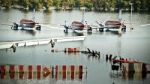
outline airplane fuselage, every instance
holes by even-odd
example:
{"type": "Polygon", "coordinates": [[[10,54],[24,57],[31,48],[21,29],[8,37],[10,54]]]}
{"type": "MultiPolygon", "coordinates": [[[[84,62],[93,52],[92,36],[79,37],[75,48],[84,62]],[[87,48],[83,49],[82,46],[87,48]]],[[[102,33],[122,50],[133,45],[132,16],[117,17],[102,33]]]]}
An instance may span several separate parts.
{"type": "Polygon", "coordinates": [[[72,29],[75,30],[83,30],[85,26],[84,25],[84,24],[78,21],[73,21],[71,25],[72,29]]]}
{"type": "Polygon", "coordinates": [[[19,24],[15,23],[13,23],[12,29],[17,29],[15,30],[20,29],[32,29],[36,28],[37,30],[41,30],[41,26],[36,24],[39,24],[33,21],[34,20],[23,19],[19,21],[21,22],[19,24]]]}

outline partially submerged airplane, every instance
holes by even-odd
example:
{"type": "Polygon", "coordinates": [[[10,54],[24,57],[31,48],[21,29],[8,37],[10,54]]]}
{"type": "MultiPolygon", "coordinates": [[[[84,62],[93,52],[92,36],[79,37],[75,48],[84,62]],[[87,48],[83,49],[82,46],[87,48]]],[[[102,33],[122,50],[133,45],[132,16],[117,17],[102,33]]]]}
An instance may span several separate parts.
{"type": "Polygon", "coordinates": [[[100,23],[97,21],[95,22],[99,25],[98,26],[94,25],[88,25],[87,23],[85,24],[81,23],[83,22],[77,21],[73,21],[70,26],[65,25],[67,24],[63,25],[65,29],[64,32],[67,33],[68,33],[68,29],[72,29],[74,31],[78,30],[78,32],[81,31],[82,33],[83,30],[87,30],[87,32],[92,32],[93,29],[99,29],[100,32],[103,32],[105,30],[103,29],[110,30],[115,30],[119,31],[117,30],[126,31],[126,26],[123,22],[115,20],[109,20],[104,23],[105,24],[100,23]]]}
{"type": "Polygon", "coordinates": [[[70,26],[65,25],[67,24],[63,25],[65,29],[64,32],[67,33],[68,33],[68,29],[72,29],[73,31],[77,30],[81,31],[86,29],[84,28],[87,28],[87,26],[81,22],[79,21],[73,21],[70,26]]]}
{"type": "Polygon", "coordinates": [[[115,30],[118,29],[116,30],[121,29],[123,31],[127,30],[126,29],[126,25],[122,22],[117,20],[107,20],[107,21],[103,23],[105,24],[99,23],[97,20],[96,22],[99,26],[99,31],[103,31],[105,28],[106,30],[115,29],[115,30]]]}
{"type": "Polygon", "coordinates": [[[66,25],[66,21],[65,20],[65,25],[61,25],[64,26],[65,30],[63,31],[66,33],[68,33],[68,29],[72,29],[74,33],[75,32],[79,32],[77,33],[84,31],[82,30],[87,30],[87,32],[91,32],[92,29],[91,29],[90,25],[87,24],[87,21],[84,20],[85,11],[85,7],[83,7],[82,10],[82,17],[81,21],[74,21],[69,25],[70,26],[66,25]],[[84,23],[85,23],[85,24],[84,25],[84,23]]]}
{"type": "Polygon", "coordinates": [[[27,19],[21,19],[18,25],[15,21],[13,24],[11,28],[12,29],[16,30],[21,29],[32,29],[41,30],[41,25],[38,25],[40,24],[35,22],[35,21],[27,19]]]}
{"type": "Polygon", "coordinates": [[[108,20],[103,23],[103,24],[98,22],[98,21],[95,22],[99,25],[98,26],[94,25],[90,25],[86,23],[88,22],[86,20],[84,25],[84,12],[85,12],[83,9],[82,19],[81,23],[80,21],[73,21],[69,27],[68,25],[67,27],[66,22],[65,20],[65,25],[63,25],[65,29],[64,32],[68,32],[68,29],[72,29],[73,31],[78,30],[82,31],[83,30],[87,30],[87,32],[92,32],[93,29],[97,29],[95,30],[99,29],[99,31],[103,31],[104,29],[109,30],[117,30],[118,31],[119,30],[126,31],[126,25],[125,25],[123,21],[122,23],[122,19],[121,16],[122,10],[119,11],[119,16],[118,20],[108,20]]]}

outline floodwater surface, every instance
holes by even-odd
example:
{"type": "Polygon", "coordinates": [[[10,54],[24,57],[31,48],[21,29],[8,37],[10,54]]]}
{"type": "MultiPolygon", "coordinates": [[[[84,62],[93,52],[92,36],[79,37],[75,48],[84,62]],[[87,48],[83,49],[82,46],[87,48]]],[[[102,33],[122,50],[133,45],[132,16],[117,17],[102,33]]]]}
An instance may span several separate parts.
{"type": "MultiPolygon", "coordinates": [[[[150,21],[150,14],[144,14],[134,13],[132,21],[134,22],[133,25],[134,29],[130,31],[130,25],[128,24],[130,21],[130,13],[123,13],[122,18],[127,24],[127,31],[125,32],[110,31],[104,32],[98,32],[94,29],[92,34],[82,33],[74,33],[70,32],[67,34],[64,33],[63,30],[53,29],[49,28],[52,26],[59,26],[65,24],[65,20],[68,25],[72,21],[77,20],[81,21],[82,15],[82,11],[77,10],[67,11],[57,11],[53,10],[47,13],[39,11],[34,14],[31,12],[24,12],[13,9],[8,11],[0,10],[0,23],[5,25],[0,25],[0,42],[8,41],[23,40],[38,39],[54,37],[75,36],[83,35],[86,36],[84,41],[56,43],[54,49],[62,52],[51,52],[52,49],[50,44],[46,45],[33,46],[25,47],[17,47],[16,52],[11,49],[4,49],[0,50],[0,64],[3,65],[11,64],[12,65],[34,65],[32,66],[40,65],[45,66],[66,65],[68,66],[73,65],[77,66],[79,65],[83,65],[84,71],[82,79],[78,79],[76,78],[72,80],[68,78],[64,80],[61,78],[57,79],[53,78],[43,78],[39,80],[35,79],[18,79],[20,78],[12,79],[8,78],[0,79],[0,84],[42,84],[99,84],[114,84],[112,83],[119,84],[150,84],[150,76],[148,73],[145,78],[138,74],[138,75],[134,74],[133,76],[125,77],[120,76],[122,75],[116,76],[111,70],[111,64],[105,60],[106,54],[111,54],[114,56],[121,56],[121,57],[144,62],[150,64],[150,25],[148,25],[150,21]],[[35,21],[40,22],[38,23],[49,26],[45,27],[43,26],[41,31],[33,30],[11,30],[10,26],[6,24],[12,24],[12,22],[19,22],[19,20],[23,18],[27,18],[32,19],[33,15],[35,16],[35,21]],[[63,53],[64,49],[70,47],[75,47],[85,51],[88,47],[92,50],[101,52],[100,58],[91,57],[85,54],[79,53],[63,53]]],[[[112,13],[90,12],[85,12],[85,20],[90,24],[95,24],[95,21],[99,21],[103,22],[109,19],[117,19],[118,13],[112,13]]],[[[148,66],[148,70],[150,70],[149,65],[148,66]]]]}

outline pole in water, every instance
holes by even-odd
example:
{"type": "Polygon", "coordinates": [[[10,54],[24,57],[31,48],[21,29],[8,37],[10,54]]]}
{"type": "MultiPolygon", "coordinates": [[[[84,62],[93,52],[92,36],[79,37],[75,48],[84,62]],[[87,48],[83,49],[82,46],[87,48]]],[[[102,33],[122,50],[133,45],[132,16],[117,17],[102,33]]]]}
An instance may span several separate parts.
{"type": "Polygon", "coordinates": [[[119,12],[119,17],[118,18],[121,23],[122,19],[122,9],[120,9],[119,12]]]}
{"type": "Polygon", "coordinates": [[[132,18],[132,14],[133,6],[132,8],[133,4],[134,3],[128,3],[131,5],[131,9],[130,20],[130,24],[132,31],[133,29],[132,18]]]}
{"type": "Polygon", "coordinates": [[[82,22],[84,25],[84,17],[85,11],[85,7],[83,7],[82,18],[82,22]]]}
{"type": "Polygon", "coordinates": [[[32,18],[34,22],[35,20],[35,7],[33,10],[33,18],[32,18]]]}

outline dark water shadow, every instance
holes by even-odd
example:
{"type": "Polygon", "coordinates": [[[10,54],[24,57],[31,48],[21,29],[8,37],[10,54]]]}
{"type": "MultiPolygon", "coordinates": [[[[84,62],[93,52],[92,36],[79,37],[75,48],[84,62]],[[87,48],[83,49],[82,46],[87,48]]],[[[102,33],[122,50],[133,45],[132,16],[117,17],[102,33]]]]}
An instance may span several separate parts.
{"type": "Polygon", "coordinates": [[[107,34],[111,33],[109,34],[120,36],[118,37],[122,36],[123,32],[124,33],[126,32],[115,31],[107,30],[105,31],[107,34]]]}
{"type": "Polygon", "coordinates": [[[36,31],[34,30],[21,30],[22,33],[26,33],[31,35],[34,36],[36,35],[36,31]]]}
{"type": "Polygon", "coordinates": [[[51,14],[53,12],[50,10],[43,10],[43,13],[47,14],[51,14]]]}
{"type": "Polygon", "coordinates": [[[85,35],[81,32],[72,32],[72,36],[83,36],[85,35]]]}
{"type": "Polygon", "coordinates": [[[115,72],[111,72],[110,75],[111,78],[114,78],[119,79],[120,78],[124,80],[145,80],[147,77],[147,73],[137,72],[131,72],[121,73],[115,72]]]}

